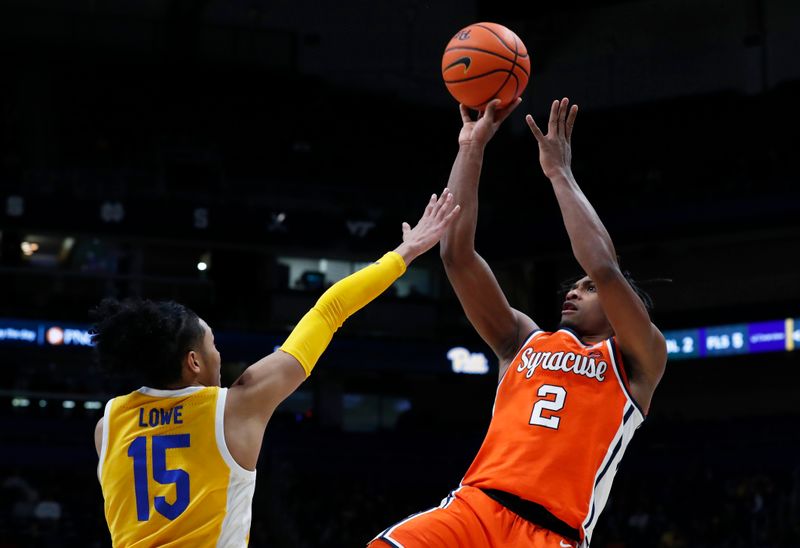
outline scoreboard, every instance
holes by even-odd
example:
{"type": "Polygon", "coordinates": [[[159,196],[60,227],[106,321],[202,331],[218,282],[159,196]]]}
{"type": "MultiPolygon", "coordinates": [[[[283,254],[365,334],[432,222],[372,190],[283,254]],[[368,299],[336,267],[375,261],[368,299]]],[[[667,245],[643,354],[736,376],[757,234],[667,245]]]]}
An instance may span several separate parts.
{"type": "Polygon", "coordinates": [[[92,346],[88,325],[78,324],[67,324],[55,322],[9,319],[0,319],[0,345],[7,346],[77,346],[88,347],[92,346]]]}
{"type": "Polygon", "coordinates": [[[791,351],[800,345],[800,318],[788,318],[783,320],[705,327],[683,330],[665,331],[664,335],[666,339],[669,358],[673,360],[770,352],[791,351]]]}
{"type": "MultiPolygon", "coordinates": [[[[670,360],[711,358],[716,356],[739,355],[772,352],[785,352],[800,349],[800,318],[788,318],[781,320],[704,327],[689,329],[664,331],[670,360]]],[[[91,347],[90,325],[81,324],[66,324],[55,322],[0,318],[0,346],[91,347]]],[[[230,348],[271,348],[282,338],[278,335],[270,336],[263,334],[233,332],[221,332],[217,334],[227,341],[230,348]]],[[[362,340],[359,345],[381,345],[380,341],[362,340]]],[[[462,348],[448,350],[448,360],[452,361],[456,355],[449,353],[454,350],[467,352],[462,348]]],[[[479,355],[466,352],[469,360],[479,360],[479,355]]],[[[475,361],[475,366],[483,372],[484,366],[475,361]]],[[[459,358],[459,364],[474,364],[459,358]]],[[[424,351],[418,347],[417,352],[424,351]]]]}

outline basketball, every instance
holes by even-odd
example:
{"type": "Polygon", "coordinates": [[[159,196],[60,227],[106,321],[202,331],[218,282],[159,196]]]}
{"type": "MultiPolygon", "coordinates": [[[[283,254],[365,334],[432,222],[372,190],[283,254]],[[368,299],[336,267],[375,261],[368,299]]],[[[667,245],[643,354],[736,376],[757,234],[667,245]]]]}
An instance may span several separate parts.
{"type": "Polygon", "coordinates": [[[501,100],[500,108],[507,106],[524,92],[528,82],[530,71],[530,61],[526,47],[516,34],[504,26],[494,23],[482,22],[470,25],[457,32],[447,45],[442,60],[442,74],[448,90],[455,99],[466,106],[478,110],[484,108],[487,103],[496,98],[501,100]]]}

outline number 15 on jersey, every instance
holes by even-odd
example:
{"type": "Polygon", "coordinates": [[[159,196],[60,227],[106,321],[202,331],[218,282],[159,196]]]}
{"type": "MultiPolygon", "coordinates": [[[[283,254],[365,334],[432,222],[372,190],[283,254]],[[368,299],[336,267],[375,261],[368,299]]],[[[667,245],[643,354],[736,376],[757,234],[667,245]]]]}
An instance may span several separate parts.
{"type": "MultiPolygon", "coordinates": [[[[190,434],[179,434],[177,435],[155,435],[151,437],[153,470],[152,475],[154,480],[163,485],[175,484],[175,502],[171,504],[167,502],[166,497],[158,496],[154,497],[154,506],[156,511],[168,519],[173,520],[185,511],[188,506],[190,498],[190,478],[188,473],[181,469],[166,469],[166,451],[169,449],[190,447],[190,434]]],[[[134,484],[137,514],[138,521],[148,521],[150,517],[150,508],[148,462],[147,454],[148,436],[140,436],[135,438],[129,447],[127,455],[133,459],[134,484]]]]}

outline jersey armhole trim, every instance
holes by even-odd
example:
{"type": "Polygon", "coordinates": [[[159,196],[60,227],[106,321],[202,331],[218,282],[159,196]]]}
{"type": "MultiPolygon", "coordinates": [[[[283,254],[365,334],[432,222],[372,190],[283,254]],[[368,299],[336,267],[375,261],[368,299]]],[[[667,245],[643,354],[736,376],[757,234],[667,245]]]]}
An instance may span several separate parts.
{"type": "Polygon", "coordinates": [[[528,334],[521,345],[519,345],[512,358],[509,362],[510,365],[519,354],[522,349],[529,344],[531,340],[540,334],[545,333],[542,329],[537,327],[528,334]]]}
{"type": "Polygon", "coordinates": [[[101,444],[97,472],[98,480],[102,482],[102,472],[104,461],[106,457],[108,444],[109,432],[110,415],[114,398],[112,398],[106,403],[102,423],[102,429],[101,444]]]}
{"type": "Polygon", "coordinates": [[[628,400],[632,403],[641,416],[643,422],[646,418],[646,415],[640,405],[633,397],[627,385],[623,380],[620,368],[623,366],[621,361],[622,359],[621,354],[618,354],[616,344],[613,337],[606,340],[615,375],[628,400]],[[618,362],[618,356],[620,361],[618,362]]]}
{"type": "Polygon", "coordinates": [[[519,353],[519,351],[523,348],[537,335],[544,332],[542,329],[537,327],[530,332],[526,337],[523,343],[519,347],[515,355],[519,353]]]}
{"type": "Polygon", "coordinates": [[[523,343],[518,347],[513,356],[509,361],[503,374],[499,379],[498,384],[498,390],[500,385],[501,385],[511,366],[511,365],[519,354],[522,349],[534,338],[538,335],[545,332],[542,329],[537,327],[530,332],[526,337],[523,343]]]}
{"type": "Polygon", "coordinates": [[[228,388],[220,388],[218,392],[215,416],[215,435],[218,449],[223,459],[234,474],[249,479],[255,478],[256,470],[248,470],[243,467],[235,460],[230,452],[225,439],[224,419],[225,411],[225,406],[228,388]]]}

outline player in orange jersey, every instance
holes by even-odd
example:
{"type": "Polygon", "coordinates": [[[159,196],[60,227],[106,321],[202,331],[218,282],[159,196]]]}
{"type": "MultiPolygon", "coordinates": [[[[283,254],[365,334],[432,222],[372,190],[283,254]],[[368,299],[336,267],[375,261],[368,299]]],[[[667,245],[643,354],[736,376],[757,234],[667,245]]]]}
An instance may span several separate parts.
{"type": "Polygon", "coordinates": [[[96,310],[93,340],[101,364],[118,373],[125,373],[146,386],[110,400],[94,434],[99,459],[98,473],[105,501],[105,513],[114,547],[170,546],[175,547],[242,547],[247,545],[257,462],[265,429],[274,409],[304,381],[336,331],[348,317],[386,290],[416,257],[433,247],[460,210],[447,190],[439,199],[434,194],[415,228],[403,222],[403,241],[396,249],[370,265],[331,286],[300,321],[280,349],[249,366],[229,389],[220,387],[220,355],[215,346],[211,328],[192,311],[175,302],[105,300],[96,310]]]}
{"type": "Polygon", "coordinates": [[[650,320],[647,299],[619,268],[612,240],[571,172],[571,136],[578,109],[565,98],[552,103],[547,134],[543,134],[529,114],[526,120],[538,144],[540,164],[556,195],[576,259],[587,274],[570,287],[563,305],[560,327],[554,332],[543,331],[529,316],[511,307],[488,265],[474,249],[478,188],[484,148],[505,118],[519,105],[520,100],[501,112],[494,101],[475,122],[462,105],[463,127],[459,136],[459,149],[448,184],[464,211],[442,240],[441,255],[449,278],[470,322],[499,358],[500,378],[491,421],[485,440],[460,485],[437,507],[408,518],[380,533],[370,546],[421,547],[493,547],[526,546],[538,548],[588,546],[624,450],[643,419],[665,368],[667,353],[664,337],[650,320]]]}

